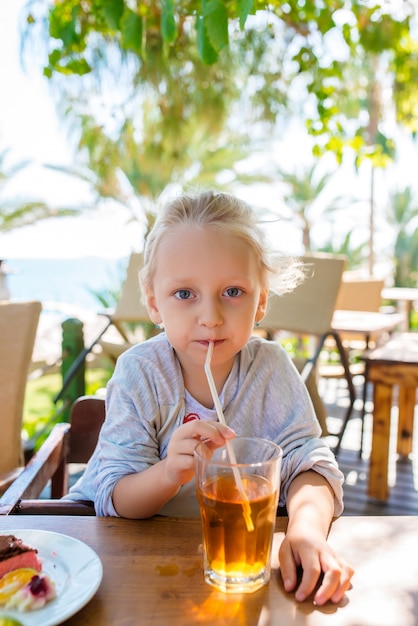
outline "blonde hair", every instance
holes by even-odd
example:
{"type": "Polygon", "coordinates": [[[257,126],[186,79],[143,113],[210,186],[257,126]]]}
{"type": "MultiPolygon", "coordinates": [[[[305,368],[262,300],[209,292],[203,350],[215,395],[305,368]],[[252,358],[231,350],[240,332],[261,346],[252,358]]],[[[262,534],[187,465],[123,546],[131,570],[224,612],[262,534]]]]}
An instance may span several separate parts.
{"type": "Polygon", "coordinates": [[[195,226],[203,228],[214,228],[239,238],[245,242],[253,252],[257,260],[262,288],[268,288],[280,294],[293,290],[303,277],[303,266],[298,260],[279,256],[274,257],[266,244],[265,235],[256,220],[254,212],[247,203],[227,193],[210,191],[206,191],[196,194],[185,194],[169,202],[159,211],[154,225],[147,238],[144,253],[144,264],[139,276],[143,296],[151,289],[154,274],[157,261],[159,244],[166,234],[188,226],[195,226]]]}

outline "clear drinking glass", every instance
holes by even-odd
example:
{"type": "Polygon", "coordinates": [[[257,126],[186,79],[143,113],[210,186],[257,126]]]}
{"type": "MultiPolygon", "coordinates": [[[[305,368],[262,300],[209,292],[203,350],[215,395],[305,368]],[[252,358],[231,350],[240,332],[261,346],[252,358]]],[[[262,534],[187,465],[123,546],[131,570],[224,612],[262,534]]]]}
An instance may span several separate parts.
{"type": "Polygon", "coordinates": [[[204,572],[206,582],[224,592],[239,593],[251,593],[269,582],[270,574],[271,550],[279,495],[282,452],[279,446],[267,440],[253,437],[236,437],[227,444],[233,447],[236,464],[231,464],[226,446],[213,450],[203,441],[195,449],[197,497],[199,501],[203,534],[204,572]]]}

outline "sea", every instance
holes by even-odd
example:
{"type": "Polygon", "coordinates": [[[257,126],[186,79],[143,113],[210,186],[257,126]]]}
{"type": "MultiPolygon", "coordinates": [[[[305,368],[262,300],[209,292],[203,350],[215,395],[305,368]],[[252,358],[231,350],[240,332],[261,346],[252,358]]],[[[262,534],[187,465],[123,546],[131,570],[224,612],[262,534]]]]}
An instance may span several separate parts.
{"type": "Polygon", "coordinates": [[[96,294],[118,291],[122,285],[126,272],[128,257],[116,259],[92,257],[70,259],[7,259],[3,262],[7,270],[7,282],[12,300],[39,300],[46,305],[50,306],[57,305],[57,310],[66,306],[89,310],[96,310],[103,307],[96,294]]]}
{"type": "MultiPolygon", "coordinates": [[[[106,318],[102,315],[104,307],[96,294],[118,293],[125,278],[129,257],[116,259],[95,257],[85,257],[72,259],[5,259],[2,267],[7,271],[6,279],[11,301],[39,300],[42,304],[42,311],[39,323],[33,358],[36,361],[44,361],[55,362],[61,355],[62,323],[69,318],[76,318],[82,322],[86,346],[93,340],[104,326],[106,318]]],[[[114,308],[114,302],[109,298],[109,308],[114,308]]]]}

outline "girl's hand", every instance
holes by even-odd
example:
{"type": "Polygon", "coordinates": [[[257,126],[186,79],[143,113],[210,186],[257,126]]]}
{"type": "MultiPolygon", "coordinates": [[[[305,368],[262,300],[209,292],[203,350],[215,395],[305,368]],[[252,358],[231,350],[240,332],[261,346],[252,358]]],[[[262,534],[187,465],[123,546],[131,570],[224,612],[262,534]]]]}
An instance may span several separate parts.
{"type": "Polygon", "coordinates": [[[214,421],[206,421],[194,420],[180,426],[173,434],[167,449],[167,455],[165,469],[167,479],[174,484],[183,485],[190,481],[193,477],[195,473],[195,466],[194,451],[199,442],[204,440],[208,447],[215,449],[224,445],[227,439],[232,439],[235,435],[234,431],[222,424],[214,421]]]}
{"type": "Polygon", "coordinates": [[[343,597],[345,593],[351,586],[351,581],[354,571],[346,562],[335,554],[325,538],[320,536],[309,535],[309,531],[303,535],[289,533],[285,537],[279,551],[280,568],[286,591],[290,592],[296,590],[295,597],[297,601],[303,601],[314,592],[314,603],[320,606],[324,605],[327,601],[338,603],[343,597]],[[302,577],[298,585],[298,568],[302,569],[302,577]]]}

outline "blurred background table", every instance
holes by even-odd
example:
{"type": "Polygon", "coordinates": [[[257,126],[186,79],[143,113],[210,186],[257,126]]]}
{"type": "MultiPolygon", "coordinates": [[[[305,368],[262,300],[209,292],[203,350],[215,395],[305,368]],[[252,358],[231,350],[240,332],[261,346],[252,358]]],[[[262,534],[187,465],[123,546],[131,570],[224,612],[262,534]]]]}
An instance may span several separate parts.
{"type": "Polygon", "coordinates": [[[384,288],[381,295],[383,299],[397,302],[399,310],[404,316],[404,322],[401,330],[408,331],[410,328],[410,324],[412,309],[413,311],[414,302],[418,302],[418,288],[411,288],[393,287],[391,288],[384,288]]]}
{"type": "Polygon", "coordinates": [[[357,311],[335,310],[332,321],[332,328],[339,333],[355,334],[364,338],[367,349],[371,340],[376,340],[385,333],[389,333],[401,326],[404,322],[404,315],[400,313],[387,313],[373,312],[357,311]]]}
{"type": "Polygon", "coordinates": [[[373,383],[373,406],[372,443],[371,447],[368,492],[369,496],[382,501],[386,501],[389,495],[389,489],[388,478],[390,437],[393,426],[393,407],[397,409],[397,432],[396,453],[401,457],[407,457],[412,452],[413,442],[414,416],[417,398],[418,382],[418,333],[395,333],[388,342],[364,355],[365,366],[365,381],[363,395],[363,416],[362,420],[364,424],[364,410],[368,383],[373,383]]]}

